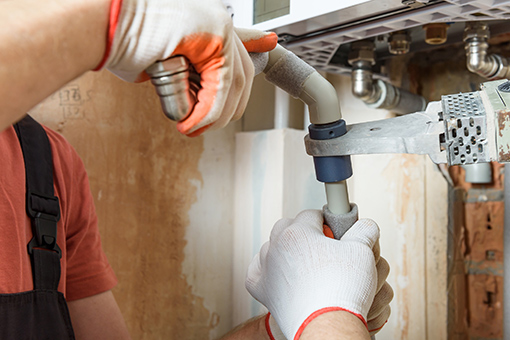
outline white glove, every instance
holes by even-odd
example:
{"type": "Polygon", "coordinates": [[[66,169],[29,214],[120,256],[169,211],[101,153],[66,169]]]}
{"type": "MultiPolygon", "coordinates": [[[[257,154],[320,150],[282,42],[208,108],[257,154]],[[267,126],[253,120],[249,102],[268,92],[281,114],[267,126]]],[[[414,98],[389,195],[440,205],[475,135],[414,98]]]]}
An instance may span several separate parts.
{"type": "MultiPolygon", "coordinates": [[[[373,336],[379,332],[386,323],[391,313],[391,309],[389,305],[394,295],[393,290],[386,280],[388,276],[390,269],[388,262],[384,258],[380,256],[380,248],[378,240],[373,249],[374,256],[376,260],[376,266],[378,282],[377,287],[376,294],[367,316],[368,321],[367,323],[370,336],[373,336]]],[[[268,334],[272,340],[286,340],[286,339],[273,316],[268,313],[265,324],[268,334]]]]}
{"type": "Polygon", "coordinates": [[[367,326],[367,314],[372,304],[378,287],[376,261],[373,250],[379,238],[379,230],[374,221],[364,219],[356,222],[340,241],[328,238],[323,233],[323,217],[320,211],[308,210],[301,213],[294,219],[285,219],[278,221],[271,233],[270,241],[264,244],[260,252],[251,263],[247,273],[246,286],[252,296],[267,307],[271,314],[275,318],[283,333],[287,339],[298,339],[307,324],[315,317],[328,311],[345,310],[357,316],[367,326]]]}
{"type": "Polygon", "coordinates": [[[176,125],[180,132],[190,136],[198,135],[210,127],[219,128],[224,126],[231,120],[241,116],[248,102],[254,71],[247,49],[251,52],[267,52],[276,46],[277,38],[274,33],[268,34],[252,30],[253,34],[244,34],[246,49],[234,30],[232,21],[221,0],[112,0],[107,48],[104,59],[97,69],[105,67],[121,78],[128,81],[143,81],[149,79],[144,70],[157,61],[167,59],[174,55],[182,55],[186,57],[201,76],[201,89],[198,93],[198,102],[190,116],[176,125]]]}
{"type": "Polygon", "coordinates": [[[374,256],[376,260],[377,278],[377,288],[375,297],[367,316],[368,329],[371,337],[380,331],[387,321],[391,313],[391,309],[389,305],[394,295],[393,290],[386,280],[389,274],[390,268],[388,263],[384,258],[380,256],[380,249],[379,242],[378,240],[373,248],[374,256]]]}

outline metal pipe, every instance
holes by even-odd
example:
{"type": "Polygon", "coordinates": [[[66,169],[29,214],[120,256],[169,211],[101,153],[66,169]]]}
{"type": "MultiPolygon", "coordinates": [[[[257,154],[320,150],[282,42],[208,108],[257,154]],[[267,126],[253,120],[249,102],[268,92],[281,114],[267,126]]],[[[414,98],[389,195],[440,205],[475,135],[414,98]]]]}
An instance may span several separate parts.
{"type": "Polygon", "coordinates": [[[354,96],[362,100],[368,107],[376,109],[386,109],[401,115],[414,112],[424,111],[426,107],[426,100],[421,96],[412,93],[394,86],[382,80],[374,80],[373,77],[372,67],[375,63],[375,44],[371,41],[360,41],[352,44],[351,51],[349,55],[349,62],[352,67],[351,79],[352,81],[352,92],[354,96]]]}
{"type": "Polygon", "coordinates": [[[370,61],[364,60],[360,60],[353,63],[352,74],[351,72],[352,84],[352,91],[353,95],[367,104],[372,104],[376,102],[380,97],[380,89],[378,86],[374,86],[374,82],[373,78],[372,67],[370,61]]]}
{"type": "Polygon", "coordinates": [[[483,22],[468,22],[465,27],[464,34],[467,67],[470,71],[488,79],[510,78],[510,59],[494,54],[488,54],[488,49],[489,47],[488,40],[490,36],[490,32],[487,23],[483,22]]]}

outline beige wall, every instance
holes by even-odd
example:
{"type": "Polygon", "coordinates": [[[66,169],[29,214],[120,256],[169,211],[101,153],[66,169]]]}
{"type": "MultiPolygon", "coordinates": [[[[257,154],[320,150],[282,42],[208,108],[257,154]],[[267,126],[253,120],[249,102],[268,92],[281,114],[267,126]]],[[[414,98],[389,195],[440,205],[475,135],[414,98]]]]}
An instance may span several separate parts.
{"type": "Polygon", "coordinates": [[[232,252],[231,225],[232,186],[234,125],[219,133],[213,133],[208,136],[190,139],[179,134],[172,123],[162,114],[157,97],[151,84],[128,84],[106,72],[90,73],[70,83],[30,112],[35,118],[64,135],[76,149],[82,158],[89,175],[91,188],[95,200],[104,250],[119,279],[119,285],[113,290],[134,339],[204,339],[216,337],[231,328],[230,296],[232,252]]]}

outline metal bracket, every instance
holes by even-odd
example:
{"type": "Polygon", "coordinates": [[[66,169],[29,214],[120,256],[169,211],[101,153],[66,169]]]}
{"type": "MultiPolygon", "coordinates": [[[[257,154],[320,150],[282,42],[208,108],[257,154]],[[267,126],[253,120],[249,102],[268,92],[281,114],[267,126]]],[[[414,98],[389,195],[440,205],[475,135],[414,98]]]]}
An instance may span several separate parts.
{"type": "Polygon", "coordinates": [[[316,157],[343,156],[362,154],[383,154],[400,153],[428,155],[435,164],[446,163],[450,165],[461,165],[491,162],[491,161],[510,162],[510,83],[506,79],[484,83],[480,91],[442,96],[442,101],[430,102],[425,111],[383,120],[351,125],[347,125],[347,133],[340,137],[326,140],[315,140],[306,135],[305,140],[306,151],[310,155],[316,157]]]}
{"type": "Polygon", "coordinates": [[[447,163],[446,151],[441,150],[440,135],[445,132],[444,125],[438,114],[442,111],[440,102],[430,102],[425,111],[383,120],[351,125],[347,127],[347,133],[340,137],[327,140],[313,140],[307,135],[305,139],[306,150],[309,155],[316,156],[332,156],[364,154],[380,154],[397,153],[420,154],[428,154],[434,163],[447,163]]]}

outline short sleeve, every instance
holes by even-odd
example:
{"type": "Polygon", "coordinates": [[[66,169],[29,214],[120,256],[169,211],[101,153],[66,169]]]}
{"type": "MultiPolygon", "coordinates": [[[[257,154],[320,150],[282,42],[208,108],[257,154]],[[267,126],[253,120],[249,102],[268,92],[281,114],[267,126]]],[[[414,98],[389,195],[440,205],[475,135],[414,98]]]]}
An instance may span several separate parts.
{"type": "Polygon", "coordinates": [[[98,221],[86,171],[80,158],[74,149],[61,135],[46,128],[52,147],[54,166],[54,173],[55,189],[61,205],[61,219],[64,241],[63,257],[61,261],[62,275],[59,289],[63,289],[67,300],[71,301],[95,295],[111,289],[117,284],[117,280],[103,250],[98,227],[98,221]]]}

